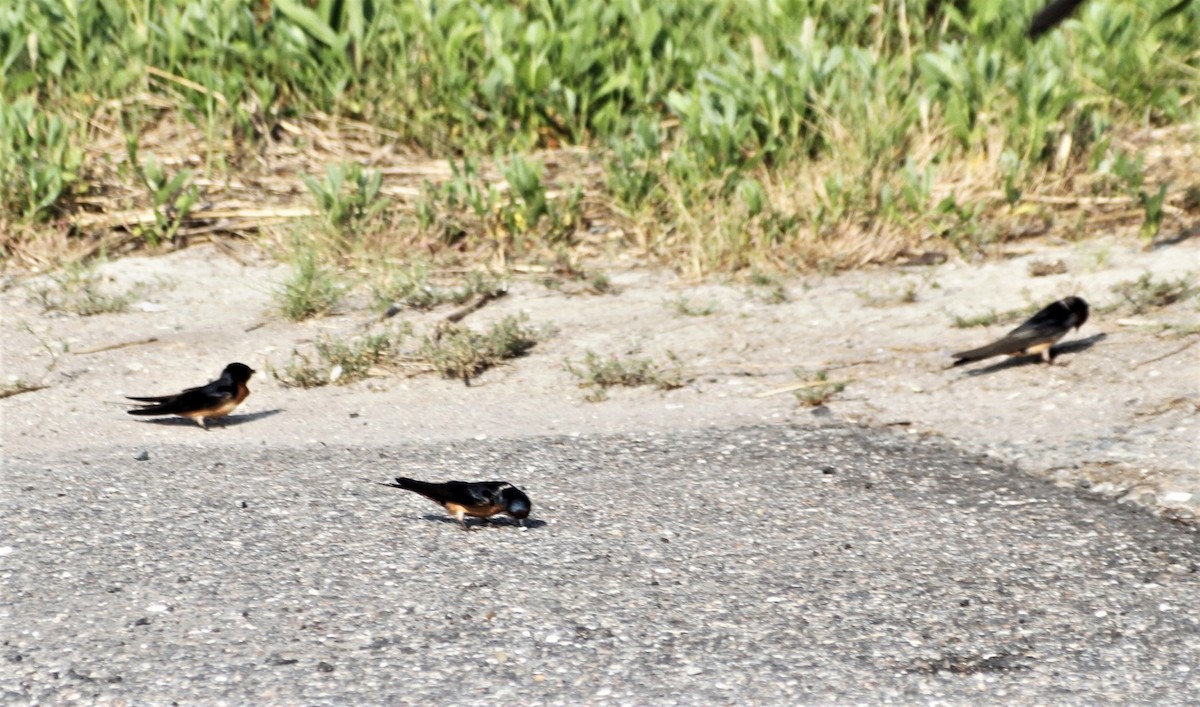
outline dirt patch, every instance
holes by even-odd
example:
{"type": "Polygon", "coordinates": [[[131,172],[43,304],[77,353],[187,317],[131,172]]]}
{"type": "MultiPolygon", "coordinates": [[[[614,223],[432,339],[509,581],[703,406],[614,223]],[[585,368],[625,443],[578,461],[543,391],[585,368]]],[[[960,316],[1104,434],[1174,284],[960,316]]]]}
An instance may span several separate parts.
{"type": "MultiPolygon", "coordinates": [[[[1132,242],[1100,239],[1081,244],[1043,245],[984,264],[950,263],[796,279],[781,284],[689,284],[663,272],[611,272],[614,295],[571,295],[531,280],[514,280],[507,295],[470,314],[463,323],[481,329],[509,315],[524,314],[545,336],[526,356],[487,371],[470,386],[428,374],[375,377],[348,385],[301,389],[286,387],[266,372],[321,335],[349,338],[368,330],[378,313],[357,309],[295,325],[275,315],[270,292],[288,271],[246,248],[236,260],[206,245],[160,258],[133,257],[100,266],[103,287],[138,293],[127,311],[86,317],[44,309],[45,276],[17,279],[2,292],[5,382],[47,386],[0,400],[6,448],[33,455],[120,445],[134,455],[155,445],[199,440],[225,445],[381,445],[401,442],[727,426],[768,421],[838,418],[944,436],[969,449],[1013,462],[1025,471],[1191,519],[1200,511],[1200,391],[1200,297],[1189,297],[1132,316],[1113,287],[1148,274],[1158,281],[1189,276],[1200,261],[1200,244],[1191,241],[1145,253],[1132,242]],[[947,371],[951,352],[982,344],[1015,325],[1011,320],[963,329],[954,322],[1038,306],[1073,293],[1092,303],[1092,319],[1066,340],[1055,366],[997,360],[947,371]],[[125,415],[122,396],[167,393],[211,380],[229,362],[242,361],[261,371],[251,383],[252,397],[226,422],[207,432],[184,420],[146,421],[125,415]],[[685,384],[679,389],[613,388],[602,402],[592,402],[563,362],[582,362],[588,353],[677,361],[685,384]]],[[[428,325],[452,309],[427,313],[404,311],[392,320],[428,325]]]]}

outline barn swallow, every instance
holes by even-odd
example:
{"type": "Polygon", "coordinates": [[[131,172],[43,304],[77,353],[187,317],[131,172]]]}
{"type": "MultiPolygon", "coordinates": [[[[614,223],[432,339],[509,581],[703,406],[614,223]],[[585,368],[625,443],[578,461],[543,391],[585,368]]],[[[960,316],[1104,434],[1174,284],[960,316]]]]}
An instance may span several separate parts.
{"type": "Polygon", "coordinates": [[[465,530],[469,529],[465,522],[465,516],[486,518],[502,512],[520,520],[528,516],[531,509],[531,501],[525,493],[511,484],[503,481],[476,482],[450,481],[439,483],[424,482],[404,477],[397,477],[394,483],[385,483],[381,485],[413,491],[443,506],[465,530]]]}
{"type": "Polygon", "coordinates": [[[151,404],[127,412],[132,415],[179,415],[193,420],[207,430],[206,419],[223,417],[233,411],[249,394],[247,383],[255,371],[240,362],[227,365],[218,379],[201,386],[187,389],[178,394],[155,397],[139,397],[127,396],[128,399],[151,404]]]}
{"type": "Polygon", "coordinates": [[[1078,297],[1068,297],[1048,305],[997,342],[978,348],[953,354],[956,360],[953,367],[1003,354],[1014,356],[1040,354],[1046,363],[1052,363],[1051,346],[1072,329],[1081,327],[1088,320],[1089,308],[1085,300],[1078,297]]]}

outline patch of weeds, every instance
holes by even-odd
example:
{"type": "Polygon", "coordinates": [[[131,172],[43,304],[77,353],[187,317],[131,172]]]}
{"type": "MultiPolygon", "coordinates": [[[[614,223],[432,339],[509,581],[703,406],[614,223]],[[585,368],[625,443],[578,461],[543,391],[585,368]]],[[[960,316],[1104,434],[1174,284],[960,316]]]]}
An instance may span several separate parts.
{"type": "MultiPolygon", "coordinates": [[[[54,215],[74,194],[85,159],[84,150],[75,144],[76,120],[55,115],[27,95],[11,101],[12,94],[6,93],[4,101],[0,102],[0,183],[5,187],[0,193],[0,211],[25,219],[42,221],[54,215]]],[[[6,63],[6,75],[10,67],[6,63]]]]}
{"type": "Polygon", "coordinates": [[[588,281],[588,286],[590,291],[596,294],[614,294],[615,290],[608,275],[602,272],[596,271],[589,276],[588,281]]]}
{"type": "Polygon", "coordinates": [[[750,276],[750,285],[754,288],[753,293],[758,297],[769,304],[779,304],[786,303],[788,299],[786,288],[781,278],[777,275],[754,270],[750,276]]]}
{"type": "Polygon", "coordinates": [[[1156,281],[1150,273],[1145,273],[1136,280],[1123,282],[1113,286],[1112,291],[1121,296],[1125,304],[1136,314],[1140,314],[1150,309],[1165,307],[1192,297],[1200,290],[1193,286],[1193,276],[1186,275],[1174,280],[1166,279],[1156,281]]]}
{"type": "Polygon", "coordinates": [[[324,180],[302,174],[302,178],[315,200],[327,225],[339,231],[354,231],[383,211],[387,205],[387,199],[381,194],[382,174],[377,170],[365,170],[358,164],[348,163],[343,165],[333,164],[327,165],[324,180]]]}
{"type": "Polygon", "coordinates": [[[282,372],[272,368],[272,375],[287,387],[311,388],[332,384],[345,385],[370,377],[378,369],[395,362],[401,357],[401,346],[412,333],[411,325],[404,324],[397,328],[345,341],[324,337],[315,342],[312,355],[293,351],[292,357],[282,372]]]}
{"type": "Polygon", "coordinates": [[[1156,238],[1161,228],[1165,213],[1164,206],[1167,194],[1167,185],[1163,183],[1153,195],[1141,189],[1137,193],[1137,199],[1144,212],[1143,222],[1139,230],[1142,240],[1149,244],[1156,238]]]}
{"type": "MultiPolygon", "coordinates": [[[[816,372],[812,380],[808,381],[805,386],[795,391],[794,395],[799,403],[807,407],[817,407],[825,404],[834,396],[844,391],[846,385],[845,381],[829,381],[827,371],[821,370],[816,372]]],[[[793,372],[798,378],[805,379],[810,376],[809,372],[797,369],[793,372]]]]}
{"type": "Polygon", "coordinates": [[[670,363],[660,364],[649,358],[621,358],[614,356],[603,358],[589,350],[580,364],[564,361],[564,370],[581,380],[580,387],[591,388],[586,400],[594,402],[606,399],[608,389],[616,386],[635,387],[650,385],[661,391],[676,389],[684,385],[680,363],[674,354],[668,354],[670,363]]]}
{"type": "Polygon", "coordinates": [[[384,282],[372,286],[373,299],[379,309],[404,308],[427,310],[443,304],[462,304],[477,294],[495,294],[504,290],[506,285],[500,277],[490,273],[472,272],[467,274],[461,283],[455,287],[439,288],[432,285],[429,267],[422,263],[414,263],[406,268],[390,273],[384,282]]]}
{"type": "Polygon", "coordinates": [[[501,248],[501,255],[521,254],[538,244],[562,245],[568,243],[582,221],[583,188],[579,184],[562,190],[555,196],[545,177],[543,164],[513,153],[506,161],[498,159],[496,167],[507,184],[506,190],[488,181],[481,172],[479,159],[466,158],[460,164],[451,161],[452,178],[441,184],[425,183],[417,207],[418,222],[422,230],[431,231],[446,245],[456,245],[472,237],[478,242],[488,241],[501,248]]]}
{"type": "Polygon", "coordinates": [[[561,291],[567,294],[589,293],[597,295],[615,294],[616,290],[607,274],[601,271],[590,271],[578,264],[568,249],[560,247],[555,250],[554,261],[550,266],[551,272],[541,280],[545,288],[561,291]]]}
{"type": "Polygon", "coordinates": [[[1183,338],[1195,335],[1200,333],[1200,324],[1187,324],[1185,325],[1168,325],[1164,328],[1169,331],[1179,338],[1183,338]]]}
{"type": "Polygon", "coordinates": [[[1028,264],[1028,272],[1031,277],[1043,277],[1052,275],[1063,274],[1067,272],[1067,268],[1063,260],[1059,259],[1054,261],[1033,261],[1028,264]]]}
{"type": "Polygon", "coordinates": [[[992,309],[983,314],[971,316],[952,315],[952,325],[956,328],[973,328],[1020,321],[1027,318],[1040,309],[1042,305],[1034,303],[1023,308],[998,312],[992,309]]]}
{"type": "Polygon", "coordinates": [[[712,315],[717,311],[717,307],[715,303],[710,301],[707,305],[695,305],[686,297],[681,295],[673,300],[667,302],[680,316],[690,316],[699,317],[712,315]]]}
{"type": "Polygon", "coordinates": [[[95,271],[95,267],[78,262],[67,264],[59,273],[48,276],[53,284],[39,287],[32,291],[32,299],[47,311],[59,311],[84,316],[125,312],[132,301],[140,294],[140,286],[118,293],[105,292],[102,286],[103,278],[95,271]]]}
{"type": "Polygon", "coordinates": [[[662,145],[664,138],[658,121],[642,117],[635,120],[629,131],[629,135],[611,141],[611,155],[606,166],[608,191],[619,205],[630,213],[635,213],[656,202],[662,195],[662,145]]]}
{"type": "Polygon", "coordinates": [[[952,325],[956,328],[973,328],[977,327],[990,326],[1000,321],[1001,315],[994,310],[990,310],[986,313],[972,316],[953,315],[952,325]]]}
{"type": "Polygon", "coordinates": [[[894,289],[883,295],[874,295],[865,291],[857,291],[856,294],[867,307],[887,307],[915,303],[918,298],[918,284],[913,281],[907,281],[903,290],[899,291],[894,289]]]}
{"type": "Polygon", "coordinates": [[[151,154],[145,161],[139,159],[139,141],[138,132],[127,127],[126,142],[128,164],[132,165],[135,176],[145,189],[150,198],[154,220],[153,226],[141,230],[140,234],[151,248],[172,241],[201,195],[199,188],[192,183],[195,170],[183,169],[173,174],[151,154]]]}
{"type": "Polygon", "coordinates": [[[440,329],[437,335],[424,338],[419,355],[431,364],[443,377],[459,379],[469,384],[470,379],[505,360],[522,356],[537,344],[536,332],[525,326],[527,316],[507,316],[484,333],[478,333],[462,325],[451,324],[440,329]]]}
{"type": "Polygon", "coordinates": [[[347,288],[337,277],[333,270],[327,268],[320,263],[315,249],[311,247],[303,247],[298,244],[292,262],[292,272],[289,278],[284,281],[275,292],[275,298],[281,314],[290,321],[301,321],[331,312],[340,301],[347,288]]]}

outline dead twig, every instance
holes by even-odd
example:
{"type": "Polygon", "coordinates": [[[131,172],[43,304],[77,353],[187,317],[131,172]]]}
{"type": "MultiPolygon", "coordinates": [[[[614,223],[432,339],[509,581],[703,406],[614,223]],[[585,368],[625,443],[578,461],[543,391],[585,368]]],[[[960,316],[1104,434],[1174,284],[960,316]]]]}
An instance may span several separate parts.
{"type": "Polygon", "coordinates": [[[71,352],[76,355],[87,355],[124,348],[149,344],[159,341],[158,337],[150,337],[144,339],[115,343],[71,352]]]}
{"type": "Polygon", "coordinates": [[[215,91],[195,82],[180,76],[165,71],[149,65],[146,69],[148,74],[177,84],[184,87],[211,97],[223,106],[228,107],[228,101],[222,93],[215,91]]]}
{"type": "Polygon", "coordinates": [[[477,293],[472,300],[458,309],[452,312],[437,324],[433,338],[435,342],[440,341],[441,337],[455,325],[467,316],[480,309],[488,303],[507,295],[507,288],[502,287],[485,292],[477,293]]]}
{"type": "Polygon", "coordinates": [[[19,384],[12,387],[7,387],[0,390],[0,399],[6,398],[25,393],[41,390],[50,387],[44,384],[19,384]]]}
{"type": "Polygon", "coordinates": [[[754,398],[759,399],[815,387],[843,385],[854,381],[856,379],[850,378],[833,381],[826,380],[812,381],[792,384],[760,393],[756,394],[754,398]]]}
{"type": "Polygon", "coordinates": [[[1194,339],[1178,349],[1177,349],[1156,357],[1141,362],[1134,365],[1134,368],[1138,368],[1173,356],[1183,352],[1195,345],[1200,339],[1194,339]]]}
{"type": "Polygon", "coordinates": [[[506,288],[498,288],[493,290],[476,294],[473,300],[446,316],[444,320],[447,323],[456,323],[460,321],[470,314],[480,309],[491,301],[495,300],[507,295],[508,293],[506,288]]]}

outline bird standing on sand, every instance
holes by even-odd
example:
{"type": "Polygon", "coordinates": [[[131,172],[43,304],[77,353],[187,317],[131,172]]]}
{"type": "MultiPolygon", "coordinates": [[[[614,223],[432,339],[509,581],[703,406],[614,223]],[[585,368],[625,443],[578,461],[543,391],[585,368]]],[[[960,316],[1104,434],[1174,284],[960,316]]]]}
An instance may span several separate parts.
{"type": "Polygon", "coordinates": [[[1044,308],[996,342],[974,349],[953,354],[956,360],[953,367],[1004,354],[1012,356],[1040,354],[1046,363],[1052,363],[1051,347],[1073,328],[1078,329],[1087,321],[1089,314],[1088,304],[1082,298],[1071,296],[1055,302],[1044,308]]]}
{"type": "Polygon", "coordinates": [[[177,394],[152,397],[141,397],[127,396],[127,399],[149,404],[129,411],[128,414],[141,416],[178,415],[196,421],[202,428],[207,429],[206,420],[223,417],[233,411],[249,394],[247,383],[255,371],[244,364],[235,362],[226,366],[218,379],[201,386],[187,389],[177,394]]]}

